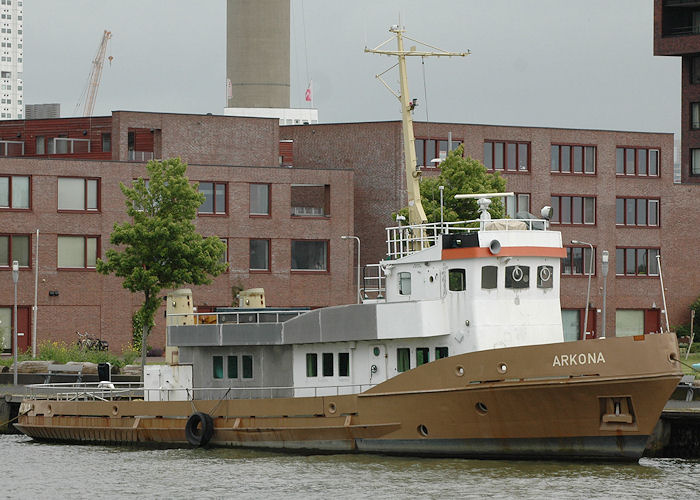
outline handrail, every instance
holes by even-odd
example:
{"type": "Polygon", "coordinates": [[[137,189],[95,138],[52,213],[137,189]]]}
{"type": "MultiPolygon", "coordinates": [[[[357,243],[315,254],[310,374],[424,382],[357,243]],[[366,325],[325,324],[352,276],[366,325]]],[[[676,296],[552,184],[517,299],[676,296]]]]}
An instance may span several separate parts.
{"type": "MultiPolygon", "coordinates": [[[[284,310],[266,309],[262,308],[260,309],[251,309],[248,311],[239,310],[233,311],[226,311],[187,313],[167,313],[167,317],[175,318],[180,317],[186,318],[191,317],[195,318],[194,324],[247,324],[270,323],[282,323],[311,311],[307,308],[301,309],[288,309],[284,310]]],[[[171,326],[182,326],[180,325],[168,325],[171,326]]]]}

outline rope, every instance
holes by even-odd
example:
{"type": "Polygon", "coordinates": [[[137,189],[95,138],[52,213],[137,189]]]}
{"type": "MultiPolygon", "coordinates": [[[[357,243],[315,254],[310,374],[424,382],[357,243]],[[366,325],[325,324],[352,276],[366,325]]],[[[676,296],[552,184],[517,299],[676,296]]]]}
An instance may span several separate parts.
{"type": "Polygon", "coordinates": [[[224,395],[218,402],[210,412],[208,412],[211,417],[215,416],[213,415],[220,405],[227,396],[232,389],[230,386],[224,395]]]}
{"type": "Polygon", "coordinates": [[[21,416],[23,416],[27,414],[28,412],[27,410],[27,412],[19,414],[6,422],[0,423],[0,427],[3,427],[8,424],[16,420],[21,416]]]}
{"type": "Polygon", "coordinates": [[[700,370],[699,370],[695,368],[691,365],[682,361],[679,358],[677,361],[688,368],[696,372],[700,372],[700,370]]]}
{"type": "Polygon", "coordinates": [[[427,86],[426,82],[425,63],[424,65],[425,58],[421,56],[422,72],[423,74],[424,92],[425,107],[426,113],[426,122],[429,122],[428,106],[427,93],[427,86]]]}

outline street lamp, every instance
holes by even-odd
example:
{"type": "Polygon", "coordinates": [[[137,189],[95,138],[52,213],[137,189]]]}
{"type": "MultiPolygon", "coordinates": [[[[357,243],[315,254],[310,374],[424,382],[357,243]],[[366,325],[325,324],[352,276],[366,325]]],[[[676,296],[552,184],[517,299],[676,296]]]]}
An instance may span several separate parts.
{"type": "Polygon", "coordinates": [[[609,264],[609,253],[606,249],[602,253],[602,265],[603,287],[603,301],[602,312],[603,316],[602,333],[601,338],[605,338],[606,326],[606,289],[607,279],[609,264]]]}
{"type": "Polygon", "coordinates": [[[361,297],[361,292],[360,271],[361,267],[360,250],[360,241],[359,237],[355,236],[344,235],[340,238],[345,240],[352,239],[356,239],[358,247],[357,270],[357,299],[359,305],[362,302],[361,297]]]}
{"type": "Polygon", "coordinates": [[[584,334],[583,339],[587,338],[586,337],[587,331],[588,311],[589,313],[590,296],[591,280],[593,264],[593,245],[590,243],[577,240],[571,240],[571,243],[575,245],[585,245],[590,247],[591,252],[589,260],[588,284],[587,293],[584,322],[584,334]]]}
{"type": "Polygon", "coordinates": [[[14,330],[13,341],[14,363],[14,373],[13,382],[16,387],[18,384],[18,359],[17,320],[17,286],[19,274],[19,264],[16,260],[12,262],[12,278],[14,285],[14,299],[13,320],[14,330]]]}

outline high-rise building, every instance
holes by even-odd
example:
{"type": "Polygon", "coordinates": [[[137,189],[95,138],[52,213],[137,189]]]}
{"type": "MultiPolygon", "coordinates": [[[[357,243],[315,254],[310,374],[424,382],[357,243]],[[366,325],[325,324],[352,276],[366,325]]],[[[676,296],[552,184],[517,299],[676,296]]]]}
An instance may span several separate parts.
{"type": "Polygon", "coordinates": [[[0,0],[0,88],[1,92],[0,103],[0,119],[20,119],[24,118],[23,93],[23,26],[23,0],[0,0]]]}

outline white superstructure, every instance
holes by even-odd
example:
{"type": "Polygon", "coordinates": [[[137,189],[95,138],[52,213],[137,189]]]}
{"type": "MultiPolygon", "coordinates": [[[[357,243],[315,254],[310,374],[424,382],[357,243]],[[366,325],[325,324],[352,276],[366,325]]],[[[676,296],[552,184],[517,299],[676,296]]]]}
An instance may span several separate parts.
{"type": "Polygon", "coordinates": [[[0,89],[2,93],[0,100],[0,119],[24,119],[23,90],[23,4],[23,0],[0,0],[0,89]]]}

